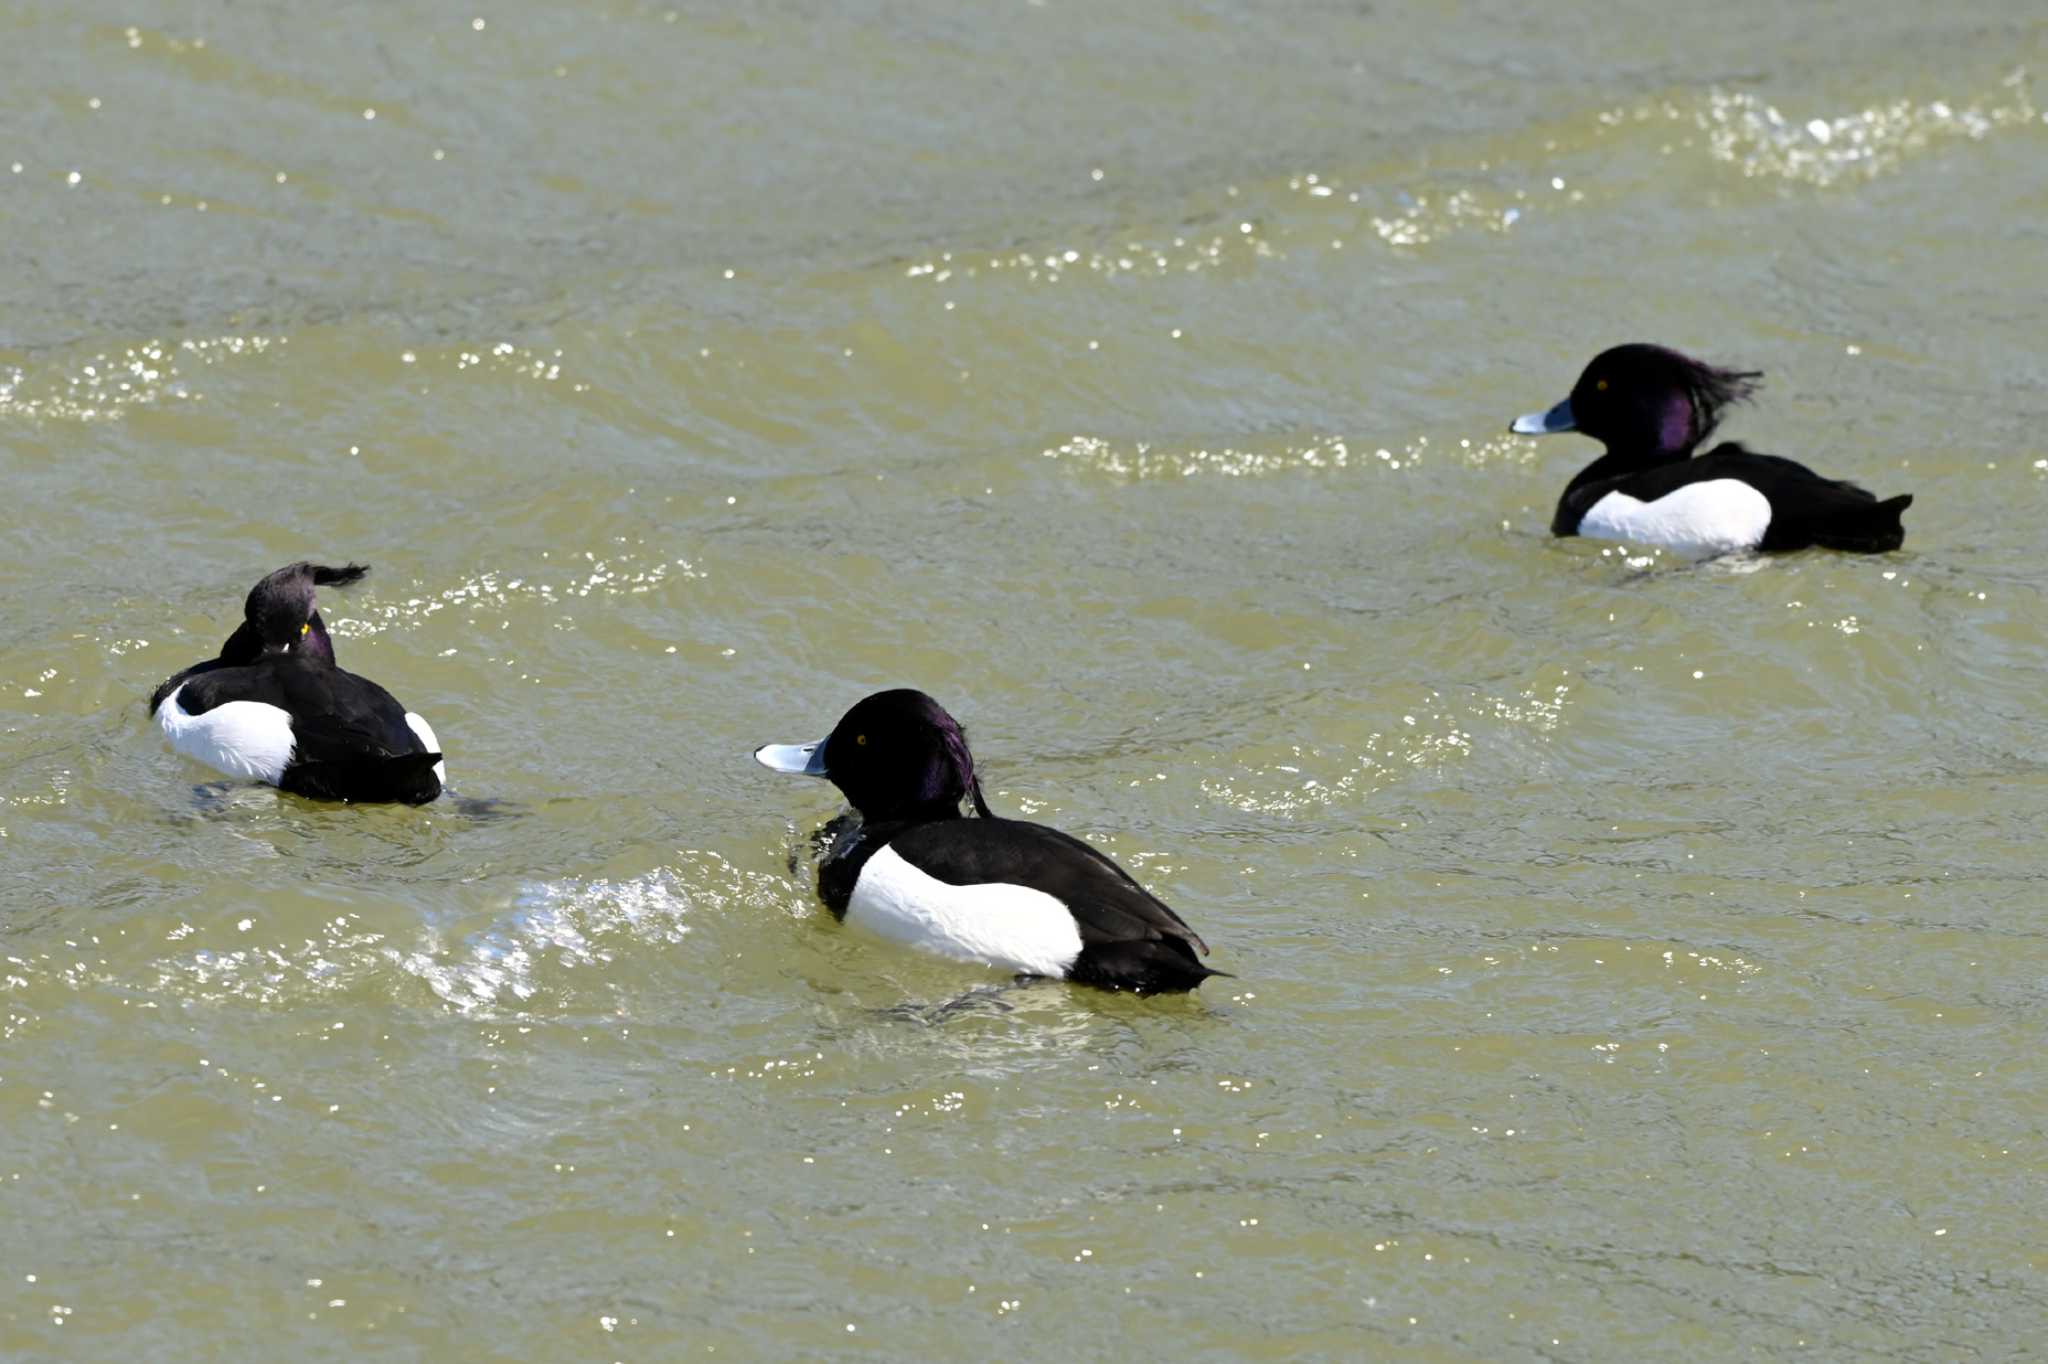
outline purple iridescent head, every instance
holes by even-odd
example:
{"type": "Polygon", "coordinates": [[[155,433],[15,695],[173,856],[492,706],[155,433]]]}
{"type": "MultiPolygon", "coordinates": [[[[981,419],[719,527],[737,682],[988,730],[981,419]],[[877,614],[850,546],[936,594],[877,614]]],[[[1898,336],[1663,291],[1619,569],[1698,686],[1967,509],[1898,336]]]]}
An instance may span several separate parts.
{"type": "Polygon", "coordinates": [[[1547,411],[1518,417],[1509,429],[1524,435],[1576,430],[1602,442],[1612,453],[1670,458],[1687,456],[1714,431],[1726,406],[1753,396],[1761,372],[1718,369],[1661,346],[1634,342],[1604,351],[1587,366],[1568,397],[1547,411]]]}
{"type": "Polygon", "coordinates": [[[335,660],[331,640],[315,605],[315,586],[355,584],[369,572],[368,566],[351,563],[337,568],[300,561],[268,574],[253,587],[245,602],[245,619],[222,648],[221,657],[231,663],[247,664],[265,655],[282,654],[309,657],[332,664],[335,660]]]}
{"type": "Polygon", "coordinates": [[[756,759],[773,770],[826,777],[840,789],[852,806],[868,821],[941,818],[957,816],[962,800],[970,800],[981,817],[992,817],[981,793],[964,733],[952,716],[930,696],[911,688],[872,693],[849,710],[826,739],[807,745],[766,745],[755,752],[756,759]]]}

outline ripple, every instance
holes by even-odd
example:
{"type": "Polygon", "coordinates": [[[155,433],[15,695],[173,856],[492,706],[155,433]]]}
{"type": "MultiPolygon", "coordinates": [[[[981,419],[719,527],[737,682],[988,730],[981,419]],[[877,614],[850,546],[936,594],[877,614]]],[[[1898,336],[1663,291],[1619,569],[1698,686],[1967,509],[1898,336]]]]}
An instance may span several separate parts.
{"type": "Polygon", "coordinates": [[[1503,192],[1462,188],[1443,193],[1399,193],[1400,207],[1391,214],[1371,216],[1370,224],[1375,235],[1388,246],[1409,247],[1425,245],[1462,230],[1474,229],[1505,234],[1522,218],[1527,195],[1524,191],[1503,192]]]}
{"type": "MultiPolygon", "coordinates": [[[[508,608],[521,601],[553,607],[578,598],[631,596],[651,593],[669,581],[688,581],[708,577],[707,572],[689,560],[650,556],[634,548],[571,551],[556,558],[553,551],[541,551],[541,557],[550,561],[545,568],[521,573],[492,570],[474,574],[440,591],[384,600],[356,598],[349,600],[350,614],[336,615],[329,625],[338,637],[367,637],[450,610],[474,611],[485,607],[508,608]]],[[[618,537],[616,545],[641,545],[645,542],[618,537]]]]}
{"type": "Polygon", "coordinates": [[[1148,441],[1123,442],[1078,434],[1059,445],[1042,451],[1043,457],[1069,463],[1085,470],[1128,482],[1165,478],[1183,478],[1206,474],[1228,477],[1261,477],[1303,470],[1339,470],[1357,467],[1379,467],[1394,472],[1415,464],[1431,444],[1426,436],[1417,438],[1398,453],[1385,447],[1355,448],[1341,436],[1325,436],[1269,449],[1242,448],[1228,445],[1192,447],[1156,444],[1148,441]]]}
{"type": "Polygon", "coordinates": [[[1411,437],[1396,448],[1332,434],[1266,446],[1198,445],[1077,435],[1041,452],[1043,457],[1122,482],[1209,476],[1256,478],[1306,472],[1369,470],[1386,473],[1409,472],[1438,457],[1450,457],[1469,467],[1534,463],[1541,456],[1537,444],[1530,438],[1498,433],[1482,437],[1433,440],[1428,434],[1411,437]]]}
{"type": "MultiPolygon", "coordinates": [[[[1787,114],[1754,93],[1713,90],[1703,109],[1684,111],[1666,106],[1658,111],[1666,117],[1690,121],[1707,134],[1707,151],[1715,160],[1738,168],[1745,177],[1777,178],[1824,188],[1848,180],[1867,180],[1898,169],[1914,154],[1956,140],[1980,140],[1995,131],[2033,123],[2037,117],[2025,72],[2016,72],[2004,80],[1998,93],[1962,102],[1897,98],[1845,114],[1787,114]]],[[[1631,115],[1616,111],[1606,117],[1617,122],[1631,115]]]]}
{"type": "MultiPolygon", "coordinates": [[[[438,358],[444,360],[451,356],[457,373],[470,371],[555,384],[563,378],[564,351],[558,347],[544,351],[503,341],[473,348],[457,348],[438,358]]],[[[402,355],[403,363],[429,365],[436,357],[422,357],[409,349],[402,355]]],[[[577,392],[588,391],[588,383],[571,379],[570,388],[577,392]]]]}
{"type": "Polygon", "coordinates": [[[1373,241],[1404,251],[1432,246],[1464,233],[1508,234],[1534,210],[1583,207],[1603,184],[1611,195],[1616,173],[1606,138],[1633,125],[1683,124],[1690,132],[1657,148],[1664,156],[1695,149],[1751,178],[1778,178],[1820,187],[1887,174],[1925,150],[2035,123],[2039,117],[2025,71],[2015,71],[1989,93],[1962,99],[1894,97],[1848,113],[1787,114],[1762,95],[1718,88],[1619,107],[1471,145],[1465,164],[1360,174],[1305,169],[1248,187],[1228,186],[1220,202],[1195,214],[1170,233],[1140,229],[1109,238],[993,251],[949,250],[904,267],[906,278],[944,286],[1000,276],[1050,286],[1072,279],[1168,278],[1272,260],[1302,249],[1342,250],[1350,239],[1373,241]]]}
{"type": "Polygon", "coordinates": [[[118,419],[133,407],[163,403],[200,401],[203,396],[188,386],[185,373],[190,367],[213,365],[250,356],[260,356],[287,343],[285,336],[232,335],[167,342],[152,339],[117,351],[103,351],[48,373],[36,373],[18,366],[0,365],[0,417],[85,422],[118,419]]]}
{"type": "Polygon", "coordinates": [[[1546,737],[1561,727],[1571,686],[1559,682],[1546,689],[1532,687],[1510,694],[1475,693],[1452,703],[1433,693],[1428,704],[1401,716],[1398,723],[1345,747],[1292,745],[1274,760],[1246,762],[1234,776],[1202,778],[1201,789],[1211,799],[1245,812],[1290,817],[1360,801],[1418,771],[1439,773],[1475,753],[1474,724],[1491,722],[1546,737]]]}
{"type": "Polygon", "coordinates": [[[1258,219],[1240,216],[1227,226],[1197,230],[1189,226],[1177,232],[1125,234],[1110,239],[1080,240],[1057,245],[1021,247],[995,251],[949,250],[904,267],[904,277],[939,287],[987,277],[1054,286],[1072,279],[1160,278],[1207,272],[1275,256],[1274,244],[1258,219]]]}

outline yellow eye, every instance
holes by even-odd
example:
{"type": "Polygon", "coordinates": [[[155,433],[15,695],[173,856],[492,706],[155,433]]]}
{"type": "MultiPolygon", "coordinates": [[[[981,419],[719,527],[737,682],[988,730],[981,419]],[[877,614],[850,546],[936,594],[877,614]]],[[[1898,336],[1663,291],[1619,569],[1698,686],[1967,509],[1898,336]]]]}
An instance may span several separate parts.
{"type": "Polygon", "coordinates": [[[310,623],[302,623],[301,632],[302,637],[306,636],[310,631],[310,623]]]}
{"type": "Polygon", "coordinates": [[[867,743],[867,737],[863,734],[857,735],[855,741],[858,746],[865,746],[867,743]]]}
{"type": "Polygon", "coordinates": [[[1608,389],[1609,385],[1607,380],[1603,379],[1596,380],[1596,390],[1604,392],[1608,389]]]}

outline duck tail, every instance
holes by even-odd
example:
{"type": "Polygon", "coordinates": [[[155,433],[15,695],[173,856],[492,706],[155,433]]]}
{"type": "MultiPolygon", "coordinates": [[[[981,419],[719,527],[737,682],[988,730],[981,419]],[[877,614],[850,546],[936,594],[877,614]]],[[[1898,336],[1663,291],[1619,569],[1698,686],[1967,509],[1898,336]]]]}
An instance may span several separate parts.
{"type": "Polygon", "coordinates": [[[397,756],[388,760],[387,770],[395,780],[398,800],[410,804],[426,804],[441,795],[442,783],[436,769],[445,756],[438,751],[397,756]]]}
{"type": "Polygon", "coordinates": [[[316,798],[357,802],[394,802],[417,805],[431,802],[442,793],[442,783],[435,768],[444,758],[441,752],[422,752],[295,764],[287,768],[278,784],[287,791],[316,798]]]}
{"type": "Polygon", "coordinates": [[[1212,977],[1231,977],[1232,973],[1209,968],[1197,959],[1191,943],[1177,938],[1162,937],[1086,948],[1066,977],[1078,983],[1143,995],[1192,991],[1212,977]]]}
{"type": "Polygon", "coordinates": [[[1827,527],[1819,542],[1826,547],[1845,551],[1879,553],[1896,550],[1901,547],[1905,534],[1900,516],[1914,501],[1910,493],[1864,505],[1835,525],[1827,527]]]}
{"type": "Polygon", "coordinates": [[[351,562],[340,568],[322,565],[309,565],[314,583],[318,586],[344,586],[354,584],[366,576],[370,570],[370,565],[351,562]]]}

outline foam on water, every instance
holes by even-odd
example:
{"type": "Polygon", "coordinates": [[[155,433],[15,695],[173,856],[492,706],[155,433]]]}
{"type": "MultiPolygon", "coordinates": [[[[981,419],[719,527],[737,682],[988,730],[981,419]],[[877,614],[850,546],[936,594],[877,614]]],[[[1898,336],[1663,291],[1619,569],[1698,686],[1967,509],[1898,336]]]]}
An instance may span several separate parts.
{"type": "MultiPolygon", "coordinates": [[[[153,977],[141,984],[145,993],[171,996],[184,1001],[217,1003],[232,999],[266,1005],[289,1004],[349,987],[372,963],[385,935],[365,927],[360,914],[341,913],[322,923],[316,935],[293,942],[256,943],[227,949],[202,947],[187,954],[164,957],[153,964],[153,977]]],[[[165,935],[174,943],[193,936],[198,930],[187,921],[165,935]]],[[[239,920],[235,931],[246,935],[255,929],[251,919],[239,920]]],[[[225,936],[217,926],[208,937],[225,936]]]]}
{"type": "Polygon", "coordinates": [[[436,995],[463,1013],[527,1003],[539,991],[538,972],[547,962],[566,969],[611,962],[615,949],[607,940],[615,938],[634,943],[677,943],[691,930],[685,920],[693,901],[678,873],[663,869],[620,881],[568,879],[530,884],[517,894],[508,910],[487,928],[449,944],[432,939],[408,952],[386,948],[384,957],[427,984],[436,995]]]}
{"type": "Polygon", "coordinates": [[[295,940],[271,940],[257,920],[179,922],[162,935],[168,944],[206,943],[158,957],[130,979],[102,959],[71,958],[50,950],[7,958],[18,974],[0,985],[27,986],[32,975],[193,1002],[242,1001],[264,1005],[292,1006],[397,972],[425,984],[440,1000],[466,1014],[526,1006],[562,983],[559,973],[606,965],[633,948],[680,944],[692,930],[688,918],[738,905],[759,913],[786,907],[786,883],[774,876],[741,870],[717,854],[691,852],[678,863],[624,878],[570,877],[524,883],[484,926],[452,934],[431,924],[398,926],[359,909],[337,913],[295,940]]]}

